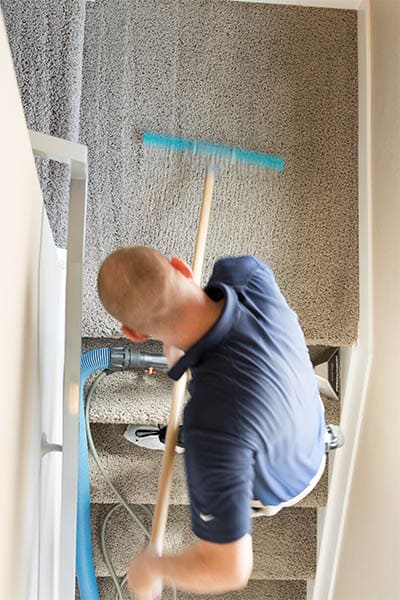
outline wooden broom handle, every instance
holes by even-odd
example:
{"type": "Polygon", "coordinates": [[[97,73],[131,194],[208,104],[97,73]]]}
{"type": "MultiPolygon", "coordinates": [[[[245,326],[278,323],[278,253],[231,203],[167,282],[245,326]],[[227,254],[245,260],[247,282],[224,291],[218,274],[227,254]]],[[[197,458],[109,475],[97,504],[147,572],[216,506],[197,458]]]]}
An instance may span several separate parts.
{"type": "MultiPolygon", "coordinates": [[[[155,511],[150,546],[150,550],[158,556],[162,555],[167,519],[176,443],[178,439],[179,427],[184,400],[187,381],[187,371],[174,385],[171,403],[171,407],[163,456],[155,511]]],[[[200,215],[195,246],[193,264],[193,279],[200,285],[202,272],[213,190],[215,176],[214,169],[210,164],[205,178],[200,215]]]]}
{"type": "Polygon", "coordinates": [[[204,184],[197,235],[194,252],[193,264],[192,268],[193,272],[193,280],[200,286],[206,245],[206,240],[207,236],[211,206],[215,175],[214,167],[210,165],[207,171],[204,184]]]}

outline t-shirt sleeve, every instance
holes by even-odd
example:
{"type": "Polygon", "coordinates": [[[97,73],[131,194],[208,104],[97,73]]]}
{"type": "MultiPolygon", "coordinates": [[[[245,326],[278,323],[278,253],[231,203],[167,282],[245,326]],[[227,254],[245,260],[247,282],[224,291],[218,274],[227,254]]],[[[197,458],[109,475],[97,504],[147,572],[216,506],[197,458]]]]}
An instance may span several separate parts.
{"type": "Polygon", "coordinates": [[[200,430],[192,430],[185,434],[185,459],[193,532],[201,539],[216,543],[228,543],[238,540],[246,534],[251,532],[251,505],[253,486],[253,466],[254,462],[253,451],[247,447],[242,445],[228,435],[200,430]]]}

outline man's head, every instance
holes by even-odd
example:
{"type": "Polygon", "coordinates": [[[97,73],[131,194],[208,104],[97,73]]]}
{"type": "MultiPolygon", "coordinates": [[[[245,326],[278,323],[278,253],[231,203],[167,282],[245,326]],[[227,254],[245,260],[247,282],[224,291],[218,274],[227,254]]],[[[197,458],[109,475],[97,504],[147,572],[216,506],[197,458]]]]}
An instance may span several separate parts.
{"type": "Polygon", "coordinates": [[[118,249],[107,257],[101,265],[98,275],[98,292],[100,300],[107,311],[124,325],[124,333],[133,334],[135,341],[144,341],[147,336],[158,334],[160,327],[173,326],[181,297],[185,279],[191,279],[191,269],[180,259],[175,257],[170,261],[162,254],[151,248],[139,246],[118,249]]]}

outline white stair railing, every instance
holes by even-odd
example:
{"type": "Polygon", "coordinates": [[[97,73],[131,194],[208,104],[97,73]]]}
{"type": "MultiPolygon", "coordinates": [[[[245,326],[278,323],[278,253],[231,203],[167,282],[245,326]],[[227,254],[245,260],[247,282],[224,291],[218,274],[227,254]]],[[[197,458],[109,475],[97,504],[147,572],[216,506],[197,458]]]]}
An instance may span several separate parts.
{"type": "MultiPolygon", "coordinates": [[[[57,600],[73,600],[75,596],[76,526],[77,500],[78,458],[79,423],[80,379],[81,331],[82,281],[82,270],[85,234],[85,222],[87,195],[87,181],[88,171],[86,146],[34,131],[29,131],[34,156],[57,161],[70,166],[70,186],[66,275],[64,376],[63,381],[63,429],[62,452],[62,481],[60,555],[59,592],[57,600]]],[[[53,451],[61,450],[54,446],[53,451]]]]}

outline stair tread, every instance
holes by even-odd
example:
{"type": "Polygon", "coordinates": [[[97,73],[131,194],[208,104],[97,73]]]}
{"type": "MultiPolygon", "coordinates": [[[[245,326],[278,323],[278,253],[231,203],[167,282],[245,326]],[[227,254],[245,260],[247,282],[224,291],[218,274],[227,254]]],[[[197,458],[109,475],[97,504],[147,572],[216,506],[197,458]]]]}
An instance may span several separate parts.
{"type": "MultiPolygon", "coordinates": [[[[251,600],[306,600],[307,594],[307,582],[304,580],[250,580],[246,588],[238,592],[234,592],[218,595],[218,600],[251,600]]],[[[114,587],[110,577],[100,577],[97,579],[101,600],[108,600],[115,597],[115,592],[114,587]]],[[[182,592],[178,592],[178,600],[194,600],[199,598],[198,595],[182,592]]],[[[173,596],[170,590],[163,591],[163,600],[172,600],[173,596]]],[[[124,600],[132,600],[125,588],[123,596],[124,600]]],[[[205,600],[210,600],[215,599],[215,596],[210,596],[202,595],[201,598],[205,600]]],[[[81,599],[77,591],[76,600],[81,599]]]]}
{"type": "MultiPolygon", "coordinates": [[[[311,508],[292,508],[283,510],[273,518],[264,517],[253,519],[254,570],[253,568],[252,579],[307,579],[314,578],[316,565],[316,510],[311,508]]],[[[123,575],[130,558],[146,544],[145,536],[123,508],[118,508],[111,517],[106,536],[111,558],[118,575],[123,575]]],[[[170,509],[165,542],[165,552],[176,552],[194,542],[196,538],[191,531],[189,507],[171,505],[170,509]]],[[[105,577],[109,575],[101,553],[100,540],[100,528],[111,505],[92,504],[93,550],[97,576],[105,577]]],[[[149,527],[149,518],[140,506],[134,504],[133,509],[143,516],[143,522],[149,527]]]]}
{"type": "Polygon", "coordinates": [[[98,387],[91,405],[90,418],[91,422],[112,423],[130,423],[151,424],[164,423],[168,421],[173,385],[165,374],[147,375],[142,372],[131,371],[122,373],[114,373],[103,380],[98,387]]]}
{"type": "MultiPolygon", "coordinates": [[[[127,501],[133,504],[150,504],[155,502],[158,486],[158,478],[161,468],[162,452],[139,447],[127,441],[123,436],[126,425],[112,425],[93,423],[91,427],[93,439],[102,464],[111,480],[127,501]]],[[[90,456],[90,467],[91,497],[93,502],[100,503],[112,503],[116,501],[113,492],[104,481],[92,456],[90,456]]],[[[177,453],[175,464],[170,503],[175,504],[188,504],[188,499],[183,455],[177,453]]],[[[304,507],[315,507],[324,506],[327,500],[328,468],[316,488],[304,499],[297,505],[304,507]]]]}

